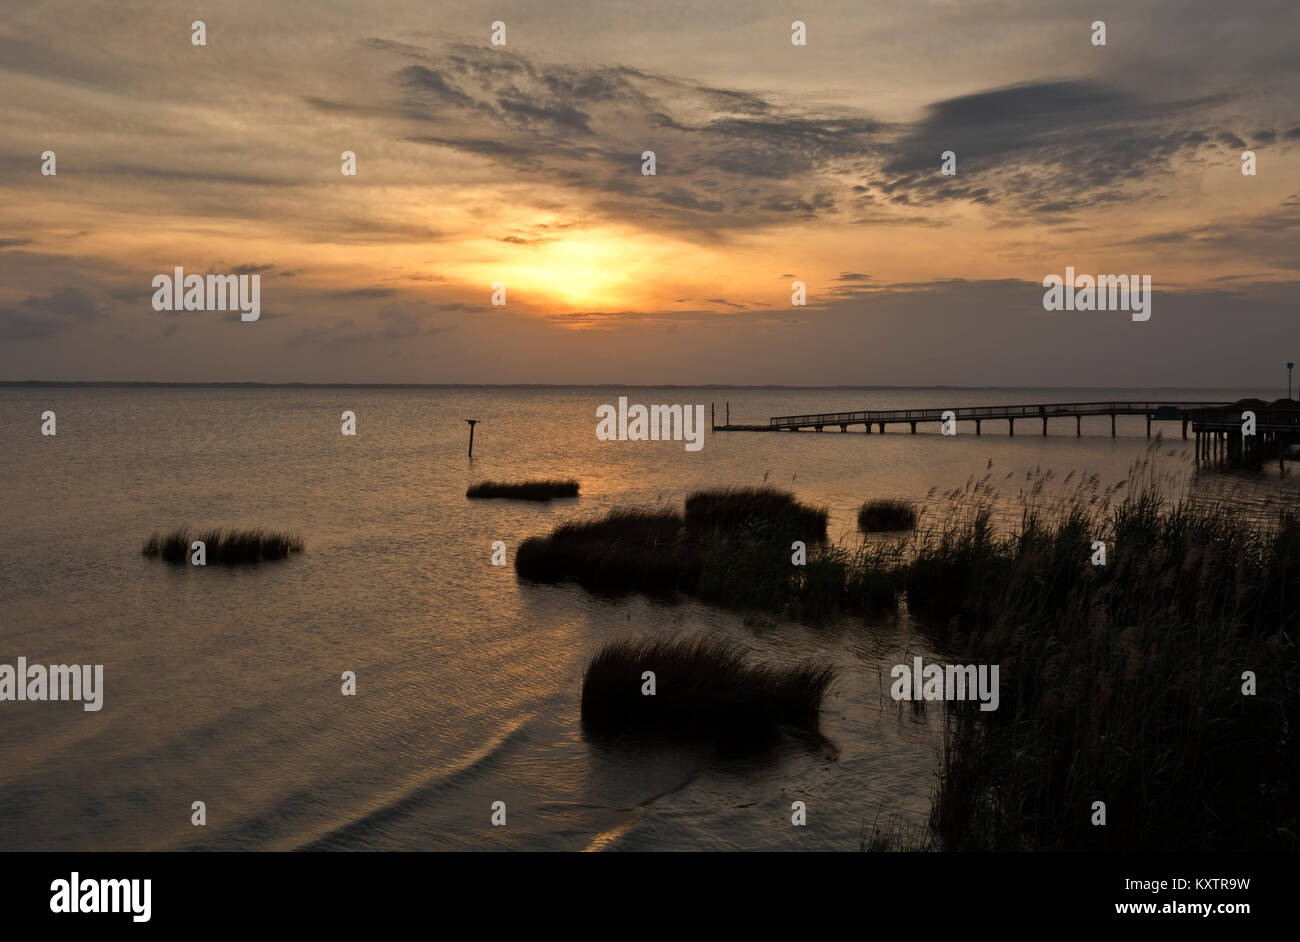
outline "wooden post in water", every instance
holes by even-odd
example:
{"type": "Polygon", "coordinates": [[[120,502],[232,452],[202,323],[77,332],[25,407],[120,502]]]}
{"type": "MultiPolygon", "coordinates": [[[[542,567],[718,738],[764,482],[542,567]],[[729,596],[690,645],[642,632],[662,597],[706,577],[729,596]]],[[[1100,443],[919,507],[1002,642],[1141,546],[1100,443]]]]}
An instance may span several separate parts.
{"type": "Polygon", "coordinates": [[[1081,415],[1076,415],[1076,437],[1081,437],[1081,415]]]}
{"type": "Polygon", "coordinates": [[[1113,410],[1110,415],[1111,421],[1111,428],[1112,438],[1116,437],[1116,414],[1113,410]]]}
{"type": "Polygon", "coordinates": [[[466,419],[467,422],[470,428],[470,433],[468,455],[471,459],[472,457],[474,434],[474,426],[481,420],[473,419],[466,419]]]}

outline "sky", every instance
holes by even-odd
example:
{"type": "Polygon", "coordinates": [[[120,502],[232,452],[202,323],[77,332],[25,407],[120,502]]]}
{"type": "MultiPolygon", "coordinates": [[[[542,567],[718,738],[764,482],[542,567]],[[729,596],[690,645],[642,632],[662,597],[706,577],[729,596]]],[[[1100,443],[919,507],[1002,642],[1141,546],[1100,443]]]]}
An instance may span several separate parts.
{"type": "Polygon", "coordinates": [[[780,2],[571,0],[563,3],[291,2],[287,0],[143,0],[97,4],[4,0],[0,19],[0,380],[878,385],[1261,386],[1300,357],[1300,5],[1291,0],[780,2]],[[153,279],[180,266],[188,273],[259,275],[262,316],[251,323],[228,311],[155,311],[153,279]],[[1151,319],[1135,322],[1126,311],[1045,311],[1043,278],[1075,272],[1151,276],[1151,319]],[[793,21],[805,23],[806,46],[791,43],[793,21]],[[343,151],[355,153],[355,176],[341,173],[343,151]],[[204,23],[206,46],[192,43],[194,20],[204,23]],[[942,173],[943,152],[955,153],[956,174],[942,173]],[[42,174],[45,151],[55,152],[56,174],[42,174]],[[643,174],[643,152],[655,152],[655,175],[643,174]],[[1255,175],[1242,174],[1245,150],[1255,153],[1255,175]],[[794,281],[805,284],[806,304],[792,303],[794,281]],[[505,283],[505,305],[493,305],[494,283],[505,283]]]}

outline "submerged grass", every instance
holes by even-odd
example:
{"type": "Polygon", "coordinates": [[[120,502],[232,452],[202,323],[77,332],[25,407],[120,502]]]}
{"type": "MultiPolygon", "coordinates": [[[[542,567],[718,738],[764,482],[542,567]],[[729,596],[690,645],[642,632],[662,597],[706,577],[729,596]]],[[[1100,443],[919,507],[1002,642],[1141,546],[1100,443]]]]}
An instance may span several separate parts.
{"type": "Polygon", "coordinates": [[[165,532],[156,531],[142,543],[141,554],[148,558],[161,558],[168,563],[181,564],[188,562],[193,541],[201,541],[205,548],[205,563],[210,564],[247,564],[285,558],[292,552],[299,552],[305,547],[302,538],[287,532],[262,529],[238,530],[213,529],[196,532],[184,527],[165,532]]]}
{"type": "Polygon", "coordinates": [[[506,498],[533,501],[547,501],[557,498],[578,497],[580,483],[573,479],[547,479],[541,480],[508,483],[504,482],[484,481],[473,485],[467,489],[466,497],[473,499],[506,498]]]}
{"type": "Polygon", "coordinates": [[[583,679],[581,718],[585,733],[594,737],[637,736],[671,739],[702,739],[730,745],[744,745],[771,740],[783,725],[813,732],[817,731],[821,701],[833,675],[829,667],[809,662],[788,669],[751,664],[742,655],[711,639],[618,641],[605,646],[588,665],[583,679]],[[647,672],[653,672],[654,695],[646,694],[647,672]]]}

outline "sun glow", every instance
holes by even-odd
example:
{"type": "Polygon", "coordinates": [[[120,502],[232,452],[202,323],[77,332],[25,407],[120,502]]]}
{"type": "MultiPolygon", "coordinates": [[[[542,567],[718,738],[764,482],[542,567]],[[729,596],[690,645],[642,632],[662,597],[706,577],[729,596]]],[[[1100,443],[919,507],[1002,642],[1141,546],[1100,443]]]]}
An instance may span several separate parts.
{"type": "Polygon", "coordinates": [[[654,294],[654,264],[625,240],[587,235],[580,237],[568,237],[534,247],[532,251],[520,251],[518,260],[511,261],[511,277],[522,291],[537,295],[542,303],[562,308],[564,313],[587,310],[618,310],[636,306],[654,294]]]}

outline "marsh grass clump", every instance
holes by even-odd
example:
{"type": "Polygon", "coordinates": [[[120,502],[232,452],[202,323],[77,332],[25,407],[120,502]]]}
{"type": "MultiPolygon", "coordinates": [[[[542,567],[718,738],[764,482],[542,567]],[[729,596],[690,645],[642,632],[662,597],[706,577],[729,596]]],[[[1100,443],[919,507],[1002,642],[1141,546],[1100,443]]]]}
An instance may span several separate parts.
{"type": "Polygon", "coordinates": [[[669,595],[678,591],[690,591],[698,565],[697,555],[682,539],[683,519],[677,512],[662,510],[617,510],[598,520],[563,524],[546,537],[525,539],[515,554],[515,569],[520,576],[540,583],[576,582],[590,591],[611,594],[639,591],[652,595],[669,595]]]}
{"type": "Polygon", "coordinates": [[[685,526],[692,534],[701,535],[712,533],[736,533],[760,525],[782,538],[797,539],[809,542],[825,542],[827,535],[828,511],[824,508],[800,504],[791,492],[762,487],[741,487],[697,491],[688,496],[685,503],[685,526]]]}
{"type": "Polygon", "coordinates": [[[590,662],[584,674],[580,716],[585,732],[592,737],[633,736],[686,740],[704,739],[727,745],[754,744],[772,740],[783,725],[815,733],[818,727],[820,704],[833,675],[830,668],[810,661],[790,668],[750,664],[746,657],[713,640],[701,639],[618,641],[605,646],[590,662]],[[655,695],[643,694],[647,671],[654,673],[655,695]]]}
{"type": "Polygon", "coordinates": [[[913,502],[899,499],[874,499],[864,503],[858,511],[858,529],[863,532],[901,531],[915,529],[918,518],[917,507],[913,502]]]}
{"type": "Polygon", "coordinates": [[[183,564],[189,561],[191,548],[194,541],[205,543],[206,564],[251,564],[266,560],[284,559],[291,553],[303,551],[304,543],[300,537],[287,532],[262,529],[238,530],[213,529],[202,531],[192,531],[187,527],[165,532],[156,531],[142,543],[141,554],[147,558],[161,558],[168,563],[183,564]]]}
{"type": "Polygon", "coordinates": [[[843,600],[845,560],[814,542],[825,536],[827,511],[798,504],[790,494],[763,489],[693,493],[687,498],[685,515],[669,510],[617,510],[599,520],[561,525],[545,538],[530,538],[522,543],[515,557],[516,571],[524,578],[543,583],[573,581],[594,592],[616,595],[635,591],[657,596],[692,595],[721,606],[784,612],[818,621],[843,600]],[[810,544],[807,565],[791,565],[791,542],[799,538],[810,544]]]}
{"type": "Polygon", "coordinates": [[[466,492],[466,497],[472,499],[504,498],[531,501],[547,501],[558,498],[567,498],[578,497],[580,484],[576,479],[547,479],[512,483],[488,481],[480,482],[469,487],[466,492]]]}

